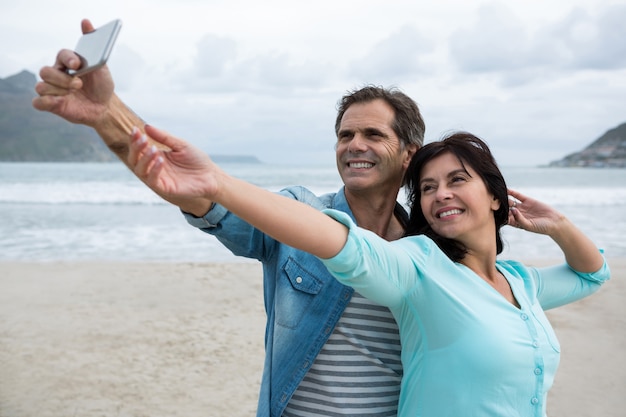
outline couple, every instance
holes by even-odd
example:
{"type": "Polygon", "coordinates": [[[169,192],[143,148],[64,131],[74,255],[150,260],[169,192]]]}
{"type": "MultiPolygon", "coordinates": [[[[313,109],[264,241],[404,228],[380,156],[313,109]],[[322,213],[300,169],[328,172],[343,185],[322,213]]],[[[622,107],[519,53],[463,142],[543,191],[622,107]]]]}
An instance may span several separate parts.
{"type": "MultiPolygon", "coordinates": [[[[545,415],[545,400],[558,364],[559,345],[543,311],[581,298],[594,292],[610,276],[604,258],[594,244],[563,216],[539,202],[508,189],[486,144],[469,133],[459,133],[421,148],[425,127],[415,103],[400,92],[370,86],[343,97],[336,123],[336,163],[345,186],[336,194],[318,197],[297,186],[275,195],[229,176],[201,152],[186,143],[145,124],[114,95],[112,78],[105,67],[78,80],[64,72],[79,65],[78,57],[69,51],[60,51],[55,66],[43,68],[34,107],[92,127],[137,176],[162,197],[181,208],[191,224],[217,236],[234,253],[263,261],[265,302],[267,314],[266,358],[257,415],[396,415],[439,415],[545,415]],[[502,249],[499,229],[506,224],[549,235],[562,248],[568,264],[538,269],[495,259],[502,249]],[[410,219],[395,200],[405,177],[410,191],[410,219]],[[401,353],[395,321],[400,325],[401,353]],[[132,126],[143,127],[147,135],[132,126]]],[[[83,21],[84,33],[94,29],[88,21],[83,21]]]]}

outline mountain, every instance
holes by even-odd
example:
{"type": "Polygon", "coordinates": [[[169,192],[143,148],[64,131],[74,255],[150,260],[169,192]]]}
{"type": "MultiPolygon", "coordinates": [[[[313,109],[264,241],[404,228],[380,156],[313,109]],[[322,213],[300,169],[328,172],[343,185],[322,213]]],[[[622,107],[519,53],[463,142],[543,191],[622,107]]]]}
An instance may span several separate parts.
{"type": "Polygon", "coordinates": [[[609,130],[599,138],[582,150],[568,155],[562,159],[550,163],[549,166],[558,167],[595,167],[626,168],[626,122],[614,128],[609,130]]]}
{"type": "Polygon", "coordinates": [[[36,94],[34,88],[37,81],[35,75],[27,71],[23,71],[15,75],[0,80],[0,161],[23,162],[40,162],[57,161],[62,162],[95,161],[112,161],[117,159],[102,142],[93,130],[85,126],[72,124],[52,114],[35,110],[31,103],[36,94]]]}

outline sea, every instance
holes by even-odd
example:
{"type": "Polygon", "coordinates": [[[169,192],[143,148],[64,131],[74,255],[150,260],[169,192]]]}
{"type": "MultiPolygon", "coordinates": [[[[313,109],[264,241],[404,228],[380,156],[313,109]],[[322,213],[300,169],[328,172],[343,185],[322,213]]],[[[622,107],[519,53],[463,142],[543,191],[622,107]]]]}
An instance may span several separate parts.
{"type": "MultiPolygon", "coordinates": [[[[172,262],[252,262],[229,253],[214,237],[188,225],[179,209],[162,200],[144,185],[121,163],[0,163],[0,261],[149,261],[172,262]]],[[[604,249],[607,257],[626,257],[626,169],[612,169],[528,167],[502,167],[508,186],[552,205],[568,217],[600,247],[604,249]]],[[[220,165],[228,173],[273,191],[292,185],[304,185],[317,194],[337,191],[342,185],[335,166],[312,166],[232,163],[220,165]]],[[[505,249],[500,258],[527,260],[560,258],[561,254],[557,246],[548,237],[506,227],[503,232],[505,249]]],[[[405,203],[405,194],[402,190],[398,201],[405,203]]]]}

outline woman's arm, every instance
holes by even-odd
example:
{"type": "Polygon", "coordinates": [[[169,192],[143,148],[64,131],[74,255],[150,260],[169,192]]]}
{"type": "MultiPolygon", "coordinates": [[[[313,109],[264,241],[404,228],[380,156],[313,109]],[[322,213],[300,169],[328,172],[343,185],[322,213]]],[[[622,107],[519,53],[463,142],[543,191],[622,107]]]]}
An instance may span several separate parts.
{"type": "Polygon", "coordinates": [[[509,194],[518,201],[511,205],[509,220],[510,225],[521,228],[525,230],[550,236],[561,249],[569,266],[576,271],[584,273],[590,273],[598,271],[604,264],[604,258],[595,244],[577,227],[566,217],[548,205],[528,197],[514,190],[509,190],[509,194]]]}
{"type": "Polygon", "coordinates": [[[137,128],[132,131],[128,164],[137,176],[153,190],[166,199],[202,199],[219,203],[241,218],[279,241],[322,258],[329,258],[339,253],[346,241],[348,232],[345,226],[313,208],[297,201],[275,194],[229,175],[223,171],[201,151],[185,142],[157,129],[149,129],[150,138],[163,145],[166,149],[158,149],[150,144],[137,128]]]}

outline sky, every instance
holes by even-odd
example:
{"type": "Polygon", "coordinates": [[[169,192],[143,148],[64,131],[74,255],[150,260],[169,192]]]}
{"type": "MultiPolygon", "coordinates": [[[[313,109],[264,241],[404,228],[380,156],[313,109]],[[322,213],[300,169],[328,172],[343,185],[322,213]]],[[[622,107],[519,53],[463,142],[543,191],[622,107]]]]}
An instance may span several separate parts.
{"type": "Polygon", "coordinates": [[[1,0],[0,27],[0,79],[26,70],[38,74],[40,67],[52,64],[59,49],[74,48],[80,36],[80,19],[89,18],[96,27],[118,18],[124,23],[109,61],[118,94],[143,120],[189,141],[210,154],[253,154],[264,162],[274,164],[334,164],[336,102],[347,92],[369,84],[400,88],[417,102],[426,122],[426,142],[434,141],[455,130],[467,130],[487,141],[501,166],[541,166],[587,146],[607,131],[626,121],[626,0],[529,0],[523,1],[431,0],[317,0],[312,3],[282,0],[124,0],[93,1],[87,0],[1,0]]]}

